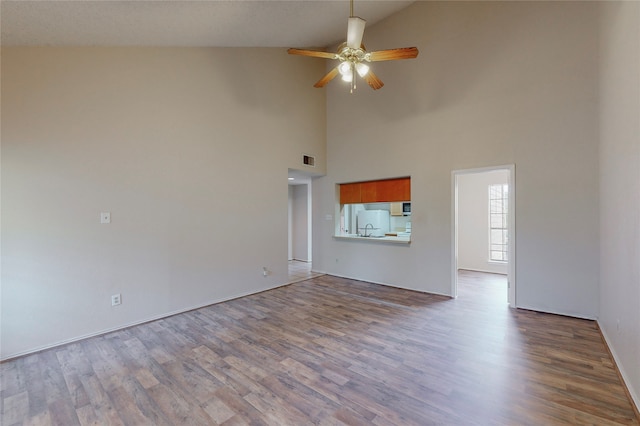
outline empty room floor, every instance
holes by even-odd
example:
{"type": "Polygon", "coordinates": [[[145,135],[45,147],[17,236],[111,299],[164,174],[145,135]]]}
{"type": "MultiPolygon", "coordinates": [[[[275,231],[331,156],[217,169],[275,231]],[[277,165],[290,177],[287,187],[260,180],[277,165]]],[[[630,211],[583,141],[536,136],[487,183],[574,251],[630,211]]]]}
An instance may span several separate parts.
{"type": "Polygon", "coordinates": [[[639,424],[594,322],[507,308],[504,281],[498,275],[460,272],[459,298],[453,299],[324,275],[287,286],[77,342],[0,364],[2,401],[2,425],[26,424],[223,425],[342,425],[508,425],[595,424],[639,424]]]}
{"type": "Polygon", "coordinates": [[[321,273],[317,273],[312,271],[312,263],[295,260],[288,261],[288,282],[289,284],[301,281],[318,276],[322,275],[321,273]]]}

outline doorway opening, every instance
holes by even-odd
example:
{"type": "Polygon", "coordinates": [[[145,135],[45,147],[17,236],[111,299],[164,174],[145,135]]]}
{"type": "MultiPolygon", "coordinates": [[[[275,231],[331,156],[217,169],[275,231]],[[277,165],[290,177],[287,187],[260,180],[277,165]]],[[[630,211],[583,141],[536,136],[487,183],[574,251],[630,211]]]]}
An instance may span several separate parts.
{"type": "Polygon", "coordinates": [[[506,277],[506,290],[504,296],[510,307],[516,307],[515,250],[515,165],[508,165],[485,168],[458,170],[452,172],[452,191],[453,207],[452,282],[451,295],[458,298],[458,281],[462,271],[474,271],[480,273],[501,275],[506,277]]]}
{"type": "Polygon", "coordinates": [[[311,270],[312,264],[312,178],[302,172],[290,169],[288,173],[288,274],[288,283],[310,278],[314,275],[311,270]]]}

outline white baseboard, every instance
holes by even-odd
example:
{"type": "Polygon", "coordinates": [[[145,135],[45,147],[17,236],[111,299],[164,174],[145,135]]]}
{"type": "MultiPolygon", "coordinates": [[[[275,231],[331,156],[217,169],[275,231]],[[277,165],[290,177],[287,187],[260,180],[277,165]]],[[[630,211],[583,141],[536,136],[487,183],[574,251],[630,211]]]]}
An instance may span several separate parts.
{"type": "Polygon", "coordinates": [[[616,367],[621,377],[623,384],[632,400],[631,402],[635,405],[635,411],[639,421],[640,421],[640,397],[638,394],[638,390],[634,389],[630,384],[631,382],[623,366],[620,362],[619,358],[606,332],[597,319],[598,329],[599,329],[607,347],[609,352],[613,358],[616,367]]]}
{"type": "Polygon", "coordinates": [[[76,342],[93,337],[104,335],[113,332],[150,322],[170,317],[179,314],[191,311],[212,305],[259,293],[288,285],[291,283],[279,284],[268,288],[237,294],[229,297],[212,300],[198,305],[173,311],[130,323],[107,329],[102,330],[63,340],[50,344],[7,355],[0,359],[0,363],[6,361],[57,347],[76,342]]]}
{"type": "Polygon", "coordinates": [[[500,275],[508,275],[508,273],[506,272],[499,272],[495,271],[472,268],[458,267],[458,271],[464,270],[465,271],[478,272],[495,274],[500,275]]]}
{"type": "Polygon", "coordinates": [[[393,284],[377,281],[338,274],[332,272],[318,271],[313,271],[319,273],[331,276],[336,276],[336,277],[365,282],[379,285],[383,285],[389,287],[418,292],[426,294],[431,294],[440,296],[451,297],[451,295],[442,293],[438,293],[433,291],[425,291],[403,286],[397,284],[393,284]]]}

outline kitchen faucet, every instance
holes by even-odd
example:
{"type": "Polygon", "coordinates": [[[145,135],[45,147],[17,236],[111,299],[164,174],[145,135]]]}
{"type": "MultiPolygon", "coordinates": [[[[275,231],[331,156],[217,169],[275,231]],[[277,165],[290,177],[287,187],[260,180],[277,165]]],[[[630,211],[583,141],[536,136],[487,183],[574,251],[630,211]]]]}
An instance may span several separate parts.
{"type": "Polygon", "coordinates": [[[364,237],[370,237],[371,235],[372,234],[367,235],[367,230],[370,225],[371,227],[371,231],[375,230],[373,224],[369,223],[365,225],[364,232],[364,237]]]}

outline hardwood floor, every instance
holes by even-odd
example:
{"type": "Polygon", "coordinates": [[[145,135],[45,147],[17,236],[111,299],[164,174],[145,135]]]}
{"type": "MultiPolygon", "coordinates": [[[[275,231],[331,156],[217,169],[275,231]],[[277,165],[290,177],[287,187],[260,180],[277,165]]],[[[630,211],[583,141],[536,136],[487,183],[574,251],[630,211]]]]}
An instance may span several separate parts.
{"type": "Polygon", "coordinates": [[[0,364],[2,412],[1,424],[112,425],[343,425],[462,425],[639,424],[594,322],[507,308],[505,280],[500,276],[462,271],[460,275],[459,298],[452,299],[328,276],[318,277],[270,291],[205,308],[27,356],[0,364]]]}

